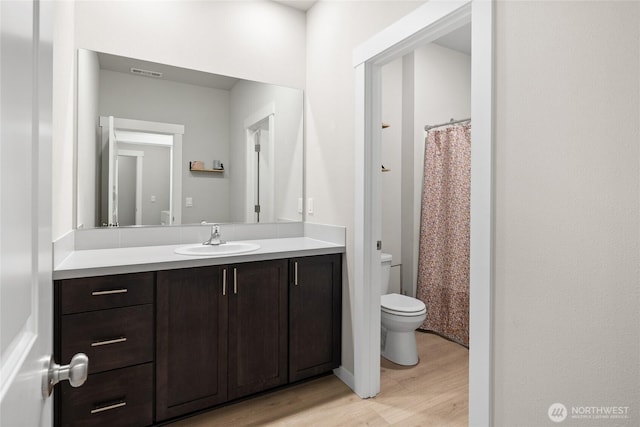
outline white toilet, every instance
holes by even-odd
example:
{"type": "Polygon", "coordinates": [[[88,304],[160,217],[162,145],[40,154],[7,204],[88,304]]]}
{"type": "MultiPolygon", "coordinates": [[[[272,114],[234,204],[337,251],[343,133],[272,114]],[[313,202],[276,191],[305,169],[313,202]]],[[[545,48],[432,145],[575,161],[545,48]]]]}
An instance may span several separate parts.
{"type": "Polygon", "coordinates": [[[418,358],[415,335],[415,330],[422,324],[426,317],[426,306],[422,301],[408,296],[393,293],[387,294],[389,286],[392,255],[381,253],[381,260],[382,273],[381,280],[381,353],[383,357],[399,365],[412,366],[418,364],[418,358]]]}

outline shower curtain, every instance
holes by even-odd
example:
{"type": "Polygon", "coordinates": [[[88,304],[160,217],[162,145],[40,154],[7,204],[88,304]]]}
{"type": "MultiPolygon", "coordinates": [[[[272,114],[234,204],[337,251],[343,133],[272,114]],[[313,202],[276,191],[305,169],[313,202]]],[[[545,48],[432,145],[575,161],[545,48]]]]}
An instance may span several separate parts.
{"type": "Polygon", "coordinates": [[[417,297],[425,303],[427,308],[427,316],[420,329],[432,331],[468,347],[469,333],[469,265],[470,243],[470,162],[471,124],[455,126],[429,131],[426,142],[419,250],[417,297]]]}

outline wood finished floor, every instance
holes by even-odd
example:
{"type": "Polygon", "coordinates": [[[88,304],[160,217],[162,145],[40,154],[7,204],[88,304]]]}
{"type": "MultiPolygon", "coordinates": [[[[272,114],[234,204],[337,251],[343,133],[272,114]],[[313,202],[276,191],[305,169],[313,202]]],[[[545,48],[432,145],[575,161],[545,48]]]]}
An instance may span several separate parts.
{"type": "Polygon", "coordinates": [[[332,375],[221,408],[171,424],[172,427],[239,426],[325,426],[330,427],[345,426],[468,426],[468,349],[448,341],[436,335],[416,332],[420,362],[416,367],[406,368],[381,359],[381,393],[373,399],[361,399],[336,377],[332,375]]]}

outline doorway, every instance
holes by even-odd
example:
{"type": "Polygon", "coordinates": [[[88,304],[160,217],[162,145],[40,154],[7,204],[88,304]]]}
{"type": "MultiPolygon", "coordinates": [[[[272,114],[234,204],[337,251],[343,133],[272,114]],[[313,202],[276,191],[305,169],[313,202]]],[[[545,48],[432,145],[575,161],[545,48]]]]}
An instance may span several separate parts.
{"type": "Polygon", "coordinates": [[[493,2],[467,1],[459,2],[428,2],[366,42],[354,50],[354,65],[356,80],[356,200],[354,279],[354,391],[362,397],[373,397],[380,391],[380,280],[381,204],[380,200],[381,178],[380,166],[381,134],[381,66],[414,50],[418,46],[432,41],[468,23],[472,22],[472,44],[474,54],[471,67],[472,84],[471,97],[471,111],[474,124],[473,133],[471,176],[472,183],[471,206],[471,245],[470,318],[471,328],[469,366],[469,425],[491,425],[492,391],[491,328],[492,247],[492,126],[493,114],[492,105],[493,81],[492,66],[493,2]]]}
{"type": "Polygon", "coordinates": [[[275,222],[275,164],[275,106],[271,104],[253,114],[244,121],[246,140],[246,202],[245,215],[247,223],[268,223],[275,222]]]}
{"type": "Polygon", "coordinates": [[[123,226],[136,225],[141,225],[142,221],[143,165],[144,151],[128,150],[119,149],[117,152],[116,167],[116,172],[117,178],[116,183],[117,205],[119,225],[123,226]]]}
{"type": "Polygon", "coordinates": [[[182,168],[182,136],[184,132],[183,125],[101,116],[100,120],[101,134],[100,150],[102,159],[100,206],[100,223],[104,226],[135,225],[181,224],[182,168]],[[126,209],[126,205],[120,206],[120,192],[124,192],[131,205],[135,203],[135,208],[129,207],[126,222],[121,222],[119,207],[126,209]],[[128,170],[130,178],[123,177],[121,186],[119,174],[128,170]],[[128,162],[126,157],[136,157],[135,170],[132,162],[128,162]],[[143,169],[143,160],[152,166],[143,169]],[[133,211],[134,219],[130,219],[133,211]],[[124,170],[120,171],[119,164],[124,170]],[[124,185],[125,180],[129,185],[124,185]]]}

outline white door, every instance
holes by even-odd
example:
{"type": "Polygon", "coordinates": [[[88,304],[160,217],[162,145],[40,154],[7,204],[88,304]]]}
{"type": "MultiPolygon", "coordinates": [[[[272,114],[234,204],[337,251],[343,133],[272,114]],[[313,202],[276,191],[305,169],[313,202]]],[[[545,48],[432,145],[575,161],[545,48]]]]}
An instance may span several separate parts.
{"type": "Polygon", "coordinates": [[[50,426],[52,422],[52,399],[43,396],[42,386],[45,364],[52,353],[52,318],[51,187],[52,36],[52,2],[0,1],[0,82],[0,370],[0,427],[27,426],[50,426]]]}

